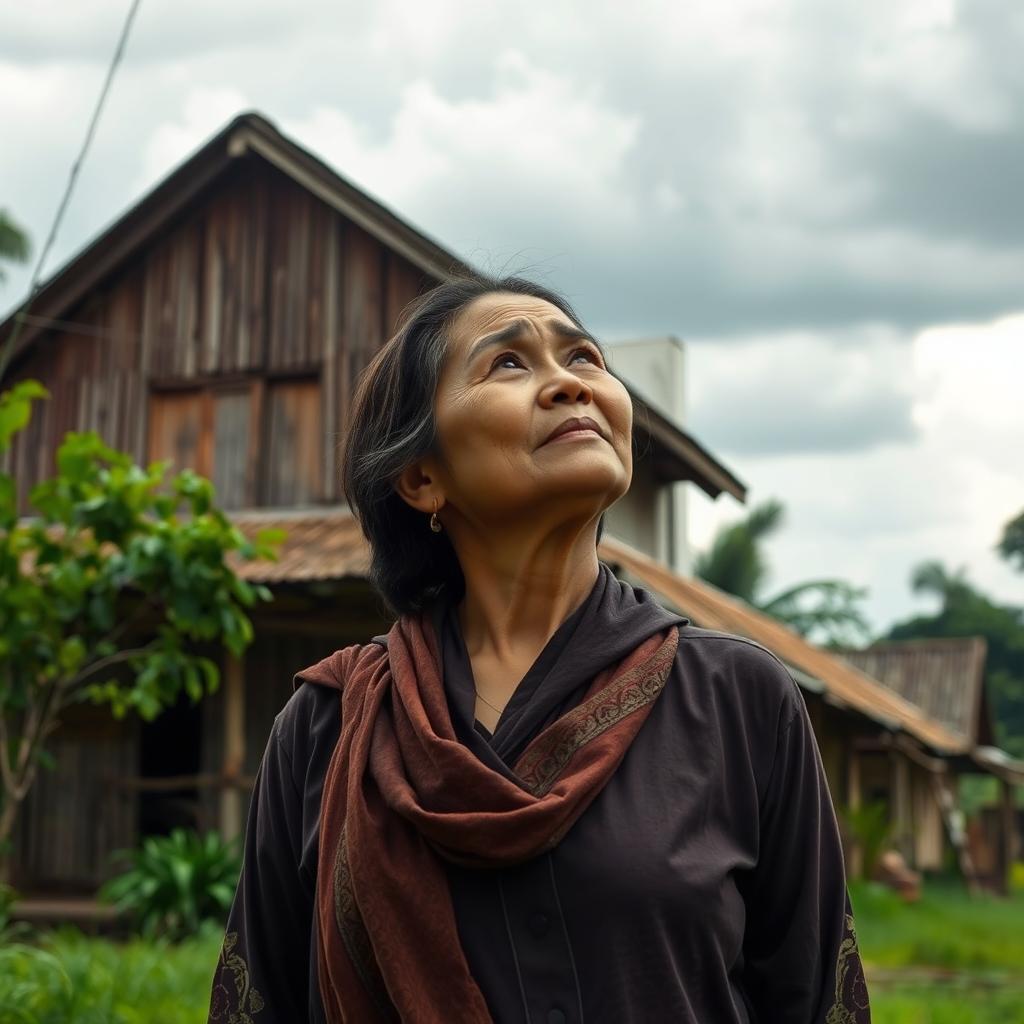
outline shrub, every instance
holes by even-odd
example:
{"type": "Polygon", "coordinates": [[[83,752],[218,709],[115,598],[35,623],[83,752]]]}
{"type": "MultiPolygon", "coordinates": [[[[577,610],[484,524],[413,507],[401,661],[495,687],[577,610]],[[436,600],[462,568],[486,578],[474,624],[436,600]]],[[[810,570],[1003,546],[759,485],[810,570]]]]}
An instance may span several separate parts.
{"type": "Polygon", "coordinates": [[[838,810],[838,815],[855,842],[860,847],[862,857],[861,878],[865,880],[873,879],[875,867],[882,852],[891,835],[891,827],[888,816],[888,808],[884,801],[873,801],[859,807],[841,806],[838,810]]]}
{"type": "Polygon", "coordinates": [[[17,899],[17,893],[12,887],[6,884],[0,883],[0,946],[13,942],[28,935],[31,929],[25,922],[16,922],[12,920],[12,914],[13,906],[17,899]]]}
{"type": "Polygon", "coordinates": [[[136,940],[123,944],[86,936],[70,927],[39,935],[36,945],[16,944],[0,948],[0,1024],[202,1024],[206,1022],[212,974],[223,937],[218,927],[206,926],[197,937],[174,945],[162,939],[136,940]]]}
{"type": "Polygon", "coordinates": [[[101,900],[134,917],[144,937],[162,936],[174,941],[197,934],[204,920],[224,924],[238,880],[241,859],[236,842],[225,843],[216,832],[209,832],[204,838],[193,832],[178,828],[165,837],[148,837],[137,850],[117,852],[114,857],[129,862],[128,870],[105,884],[98,894],[101,900]]]}

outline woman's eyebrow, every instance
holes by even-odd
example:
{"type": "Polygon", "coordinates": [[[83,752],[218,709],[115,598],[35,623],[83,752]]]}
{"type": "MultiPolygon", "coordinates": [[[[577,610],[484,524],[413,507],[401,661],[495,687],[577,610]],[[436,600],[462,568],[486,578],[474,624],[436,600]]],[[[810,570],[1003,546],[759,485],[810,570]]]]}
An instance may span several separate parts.
{"type": "MultiPolygon", "coordinates": [[[[524,319],[517,319],[498,331],[483,337],[474,343],[471,347],[467,356],[466,363],[471,363],[481,351],[493,346],[498,346],[517,339],[529,329],[530,323],[524,319]]],[[[558,320],[548,320],[546,325],[561,337],[582,339],[597,343],[588,332],[574,325],[558,320]]]]}

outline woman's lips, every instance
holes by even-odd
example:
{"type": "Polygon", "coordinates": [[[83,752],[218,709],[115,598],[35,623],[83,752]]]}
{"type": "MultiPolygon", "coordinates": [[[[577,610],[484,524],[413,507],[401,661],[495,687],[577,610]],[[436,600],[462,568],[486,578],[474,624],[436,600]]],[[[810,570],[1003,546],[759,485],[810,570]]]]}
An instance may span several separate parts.
{"type": "Polygon", "coordinates": [[[545,443],[549,443],[559,437],[569,433],[584,434],[592,432],[603,439],[604,434],[598,423],[591,416],[578,416],[565,419],[548,437],[545,443]]]}
{"type": "Polygon", "coordinates": [[[596,431],[591,428],[584,428],[580,429],[574,429],[557,435],[549,441],[544,443],[549,444],[568,439],[578,439],[586,437],[592,437],[601,439],[601,435],[596,431]]]}

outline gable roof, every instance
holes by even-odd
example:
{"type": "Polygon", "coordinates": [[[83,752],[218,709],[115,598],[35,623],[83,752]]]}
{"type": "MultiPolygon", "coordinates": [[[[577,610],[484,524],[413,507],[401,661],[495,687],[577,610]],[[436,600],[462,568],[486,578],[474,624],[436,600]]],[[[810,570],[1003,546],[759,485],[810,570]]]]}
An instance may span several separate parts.
{"type": "MultiPolygon", "coordinates": [[[[257,155],[411,262],[414,266],[439,279],[468,270],[469,266],[276,129],[271,122],[256,112],[238,115],[70,259],[43,284],[32,301],[30,323],[23,328],[14,360],[45,327],[31,322],[58,318],[155,235],[236,162],[250,154],[257,155]]],[[[13,324],[14,313],[0,325],[0,336],[5,336],[13,324]]]]}
{"type": "Polygon", "coordinates": [[[987,646],[983,637],[933,638],[881,643],[859,650],[842,650],[842,656],[848,661],[965,738],[982,745],[992,743],[993,732],[984,690],[984,674],[987,646]]]}
{"type": "MultiPolygon", "coordinates": [[[[281,132],[262,115],[250,111],[235,118],[52,275],[35,294],[9,361],[12,366],[41,334],[63,318],[100,283],[123,264],[239,160],[253,156],[261,158],[428,275],[440,281],[474,269],[281,132]]],[[[691,480],[714,498],[724,491],[744,502],[747,489],[731,471],[711,455],[693,436],[650,406],[641,396],[627,387],[640,414],[638,421],[658,447],[658,467],[668,480],[691,480]]],[[[17,314],[13,311],[0,326],[0,345],[12,330],[17,314]]]]}

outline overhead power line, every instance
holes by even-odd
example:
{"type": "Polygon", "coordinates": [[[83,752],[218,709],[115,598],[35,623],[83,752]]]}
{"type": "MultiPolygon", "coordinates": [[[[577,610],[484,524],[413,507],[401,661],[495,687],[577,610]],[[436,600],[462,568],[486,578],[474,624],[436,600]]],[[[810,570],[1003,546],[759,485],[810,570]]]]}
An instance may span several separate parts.
{"type": "Polygon", "coordinates": [[[9,360],[13,354],[21,328],[39,286],[43,268],[56,237],[83,163],[91,144],[114,77],[122,58],[133,21],[141,4],[141,0],[133,0],[128,11],[99,96],[78,155],[71,168],[67,184],[57,209],[53,222],[33,271],[25,301],[15,315],[13,328],[0,355],[0,381],[2,381],[9,360]]]}

